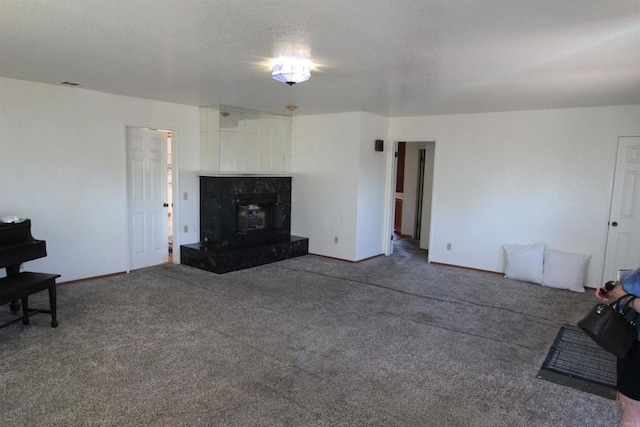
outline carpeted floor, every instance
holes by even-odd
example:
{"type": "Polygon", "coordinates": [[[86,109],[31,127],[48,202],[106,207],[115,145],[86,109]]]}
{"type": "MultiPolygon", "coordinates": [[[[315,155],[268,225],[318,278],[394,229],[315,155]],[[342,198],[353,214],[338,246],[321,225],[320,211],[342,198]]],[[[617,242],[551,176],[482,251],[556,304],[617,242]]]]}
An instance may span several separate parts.
{"type": "MultiPolygon", "coordinates": [[[[0,426],[47,425],[263,426],[272,425],[309,426],[365,425],[382,426],[613,426],[620,415],[618,405],[613,401],[535,378],[561,325],[575,323],[594,303],[593,296],[551,289],[507,279],[495,274],[429,264],[411,239],[399,240],[394,255],[353,264],[311,255],[221,276],[179,265],[163,265],[123,275],[60,286],[58,293],[60,327],[51,329],[47,314],[33,316],[29,327],[19,323],[0,330],[0,426]]],[[[34,298],[32,306],[47,306],[45,293],[34,298]]],[[[0,308],[0,323],[9,317],[7,305],[0,308]]]]}

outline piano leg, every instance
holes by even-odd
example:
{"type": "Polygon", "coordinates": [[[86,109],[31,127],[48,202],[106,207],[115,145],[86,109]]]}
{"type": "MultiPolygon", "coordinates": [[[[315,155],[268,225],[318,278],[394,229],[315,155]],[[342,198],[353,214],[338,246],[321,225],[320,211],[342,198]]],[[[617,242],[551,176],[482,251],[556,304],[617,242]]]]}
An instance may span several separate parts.
{"type": "Polygon", "coordinates": [[[28,305],[28,297],[24,297],[22,298],[21,299],[22,303],[23,319],[22,323],[27,326],[30,322],[29,318],[28,305]]]}
{"type": "MultiPolygon", "coordinates": [[[[20,272],[20,264],[16,265],[8,266],[6,268],[6,272],[7,276],[14,276],[19,274],[20,272]]],[[[10,303],[10,310],[12,314],[17,314],[20,310],[20,302],[16,300],[10,303]]]]}
{"type": "Polygon", "coordinates": [[[14,301],[9,304],[11,313],[14,314],[18,313],[20,310],[20,302],[18,301],[14,301]]]}
{"type": "Polygon", "coordinates": [[[51,323],[51,327],[55,327],[54,328],[58,326],[57,317],[57,310],[56,291],[55,280],[53,286],[49,286],[49,297],[51,316],[52,320],[51,323]]]}

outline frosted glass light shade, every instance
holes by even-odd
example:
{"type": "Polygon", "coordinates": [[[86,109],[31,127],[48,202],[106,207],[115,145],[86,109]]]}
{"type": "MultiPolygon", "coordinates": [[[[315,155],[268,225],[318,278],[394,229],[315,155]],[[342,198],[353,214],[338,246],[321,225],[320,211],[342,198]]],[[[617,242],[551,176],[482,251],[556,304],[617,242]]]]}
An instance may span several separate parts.
{"type": "Polygon", "coordinates": [[[297,59],[280,58],[273,66],[272,71],[272,75],[273,79],[283,82],[287,84],[291,85],[309,80],[310,76],[310,65],[308,61],[304,61],[297,59]]]}

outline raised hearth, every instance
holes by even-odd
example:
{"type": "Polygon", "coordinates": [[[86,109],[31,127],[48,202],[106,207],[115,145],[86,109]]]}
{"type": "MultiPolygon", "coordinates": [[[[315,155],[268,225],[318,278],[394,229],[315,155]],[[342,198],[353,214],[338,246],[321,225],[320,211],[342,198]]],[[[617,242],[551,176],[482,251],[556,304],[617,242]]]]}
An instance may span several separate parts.
{"type": "Polygon", "coordinates": [[[186,265],[220,274],[275,262],[308,254],[308,238],[293,236],[289,238],[267,244],[244,248],[226,249],[200,244],[181,245],[181,263],[186,265]]]}
{"type": "Polygon", "coordinates": [[[225,273],[308,254],[308,238],[291,236],[291,177],[275,176],[200,176],[200,243],[181,246],[181,263],[190,266],[218,273],[225,273]]]}

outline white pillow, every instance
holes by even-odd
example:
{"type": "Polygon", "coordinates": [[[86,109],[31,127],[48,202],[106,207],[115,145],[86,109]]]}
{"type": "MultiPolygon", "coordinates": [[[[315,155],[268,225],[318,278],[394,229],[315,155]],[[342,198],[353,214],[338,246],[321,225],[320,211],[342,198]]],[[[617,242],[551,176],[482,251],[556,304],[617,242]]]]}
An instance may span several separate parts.
{"type": "Polygon", "coordinates": [[[562,289],[568,289],[577,292],[584,292],[584,286],[586,278],[588,265],[591,255],[576,253],[570,253],[557,250],[549,249],[545,253],[542,285],[562,289]]]}
{"type": "Polygon", "coordinates": [[[544,243],[533,243],[528,245],[508,244],[504,245],[505,256],[506,260],[505,277],[518,280],[537,283],[541,282],[543,278],[543,267],[545,246],[544,243]]]}

